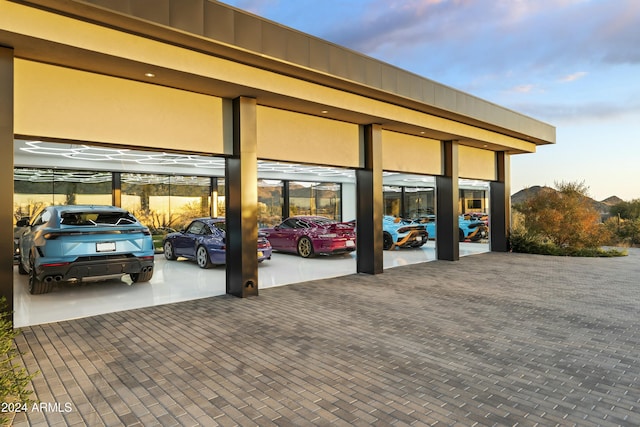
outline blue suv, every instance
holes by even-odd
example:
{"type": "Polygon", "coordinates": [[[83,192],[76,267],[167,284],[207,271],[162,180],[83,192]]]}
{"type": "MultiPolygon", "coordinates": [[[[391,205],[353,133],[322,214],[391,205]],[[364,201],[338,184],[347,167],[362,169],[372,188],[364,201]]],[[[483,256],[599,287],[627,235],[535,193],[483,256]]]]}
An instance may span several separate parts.
{"type": "Polygon", "coordinates": [[[139,223],[137,219],[124,209],[112,206],[80,205],[60,205],[46,207],[34,216],[19,239],[19,257],[18,268],[20,274],[29,275],[29,293],[34,294],[49,293],[56,282],[74,281],[81,282],[85,277],[100,278],[114,277],[129,274],[133,282],[142,282],[149,281],[153,275],[154,261],[154,251],[152,237],[148,228],[139,223]]]}

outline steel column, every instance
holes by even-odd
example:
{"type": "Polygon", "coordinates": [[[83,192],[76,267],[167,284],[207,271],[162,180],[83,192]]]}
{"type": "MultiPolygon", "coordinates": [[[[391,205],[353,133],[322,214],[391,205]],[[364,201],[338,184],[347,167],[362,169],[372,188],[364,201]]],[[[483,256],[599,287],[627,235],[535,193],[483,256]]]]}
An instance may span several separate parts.
{"type": "Polygon", "coordinates": [[[444,176],[436,176],[436,255],[438,260],[444,260],[455,261],[459,260],[459,227],[458,223],[459,211],[459,190],[458,151],[458,145],[457,141],[442,141],[443,150],[444,176]]]}
{"type": "Polygon", "coordinates": [[[225,171],[226,185],[226,293],[239,297],[258,296],[257,225],[258,200],[257,195],[257,138],[256,99],[241,97],[233,100],[233,151],[231,157],[227,158],[225,171]]]}
{"type": "Polygon", "coordinates": [[[510,193],[510,158],[508,154],[504,152],[496,152],[497,181],[490,183],[490,250],[496,252],[507,252],[509,248],[510,216],[511,212],[510,193]]]}
{"type": "Polygon", "coordinates": [[[9,311],[13,311],[13,255],[14,251],[13,244],[13,205],[14,183],[13,172],[14,166],[13,161],[14,131],[13,127],[14,117],[14,52],[12,48],[0,47],[0,186],[0,203],[3,207],[0,211],[0,231],[0,295],[6,298],[9,311]]]}
{"type": "Polygon", "coordinates": [[[121,207],[121,198],[122,200],[121,193],[121,172],[112,172],[112,205],[116,206],[121,207]]]}
{"type": "Polygon", "coordinates": [[[284,180],[282,190],[282,198],[283,202],[282,209],[282,220],[284,220],[291,215],[290,208],[290,180],[284,180]]]}
{"type": "Polygon", "coordinates": [[[362,140],[362,148],[364,167],[357,170],[356,175],[357,206],[356,210],[357,230],[357,273],[378,274],[383,273],[383,236],[382,225],[383,203],[382,170],[382,130],[380,125],[372,124],[364,126],[364,134],[362,140]]]}

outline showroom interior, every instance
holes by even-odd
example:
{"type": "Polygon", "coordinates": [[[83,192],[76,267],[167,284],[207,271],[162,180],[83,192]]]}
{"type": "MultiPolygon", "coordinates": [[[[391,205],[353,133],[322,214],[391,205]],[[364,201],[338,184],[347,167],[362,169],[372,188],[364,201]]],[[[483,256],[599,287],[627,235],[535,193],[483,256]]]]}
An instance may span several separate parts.
{"type": "Polygon", "coordinates": [[[0,13],[10,18],[0,23],[0,138],[4,168],[3,183],[12,189],[3,193],[3,241],[2,293],[11,302],[17,327],[170,302],[228,294],[241,297],[258,296],[261,289],[336,275],[383,273],[386,268],[434,260],[456,261],[461,256],[488,251],[508,250],[510,156],[535,152],[537,145],[555,144],[555,127],[341,47],[216,2],[166,0],[149,9],[142,1],[0,1],[0,13]],[[13,231],[17,220],[48,204],[101,204],[125,207],[157,234],[184,228],[193,217],[208,216],[227,218],[227,265],[205,270],[190,262],[165,260],[159,247],[152,281],[132,285],[126,278],[81,286],[62,286],[47,295],[29,295],[13,261],[13,231]],[[254,254],[258,229],[276,225],[290,215],[321,215],[337,221],[357,223],[357,249],[353,253],[306,258],[274,252],[272,259],[259,264],[254,254]],[[438,235],[419,248],[387,251],[382,250],[382,216],[432,220],[438,235]],[[489,237],[477,243],[461,242],[457,231],[460,214],[488,213],[489,237]]]}

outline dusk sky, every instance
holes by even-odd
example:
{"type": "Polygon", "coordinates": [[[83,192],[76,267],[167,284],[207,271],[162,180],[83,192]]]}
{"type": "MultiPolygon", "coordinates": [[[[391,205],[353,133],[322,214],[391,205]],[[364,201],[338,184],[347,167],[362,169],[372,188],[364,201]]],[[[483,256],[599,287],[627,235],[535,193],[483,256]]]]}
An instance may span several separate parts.
{"type": "Polygon", "coordinates": [[[553,186],[557,182],[583,182],[589,189],[589,195],[599,201],[613,195],[629,201],[640,197],[640,0],[254,0],[226,0],[225,3],[295,29],[329,41],[543,121],[557,127],[556,145],[538,147],[538,153],[512,156],[512,193],[533,185],[553,186]]]}

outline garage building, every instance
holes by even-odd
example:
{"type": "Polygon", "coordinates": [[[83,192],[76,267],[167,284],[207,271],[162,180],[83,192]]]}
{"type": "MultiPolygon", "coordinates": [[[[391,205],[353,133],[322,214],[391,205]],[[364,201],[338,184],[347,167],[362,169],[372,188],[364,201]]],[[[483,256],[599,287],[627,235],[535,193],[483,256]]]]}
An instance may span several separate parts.
{"type": "Polygon", "coordinates": [[[436,258],[454,261],[459,258],[458,217],[469,208],[490,213],[490,251],[507,251],[510,211],[510,155],[536,152],[536,146],[555,143],[555,127],[358,53],[211,0],[46,0],[18,1],[0,0],[0,144],[3,179],[0,246],[4,262],[0,268],[0,293],[13,302],[13,237],[9,224],[15,224],[16,211],[33,202],[35,193],[70,194],[65,190],[37,191],[34,182],[79,183],[92,190],[74,190],[73,194],[101,194],[104,204],[151,203],[154,194],[140,195],[142,185],[172,188],[172,197],[200,198],[207,214],[226,216],[228,235],[226,277],[226,293],[242,297],[259,294],[256,238],[258,227],[298,209],[357,222],[357,273],[383,273],[382,217],[386,212],[401,215],[430,213],[436,216],[436,258]],[[407,187],[392,182],[394,176],[406,176],[407,187]],[[199,195],[180,193],[186,187],[200,189],[199,195]],[[296,173],[316,175],[312,180],[299,179],[296,173]],[[31,195],[20,200],[21,191],[31,195]],[[412,199],[407,193],[423,194],[412,199]]]}

